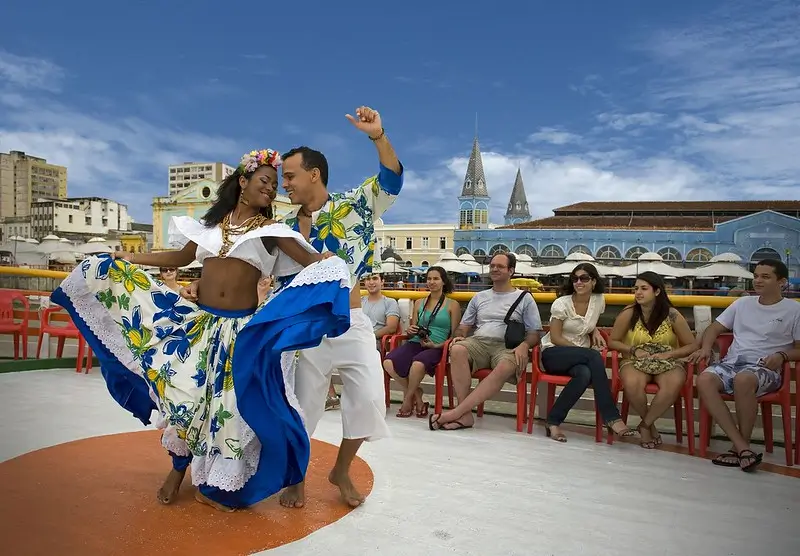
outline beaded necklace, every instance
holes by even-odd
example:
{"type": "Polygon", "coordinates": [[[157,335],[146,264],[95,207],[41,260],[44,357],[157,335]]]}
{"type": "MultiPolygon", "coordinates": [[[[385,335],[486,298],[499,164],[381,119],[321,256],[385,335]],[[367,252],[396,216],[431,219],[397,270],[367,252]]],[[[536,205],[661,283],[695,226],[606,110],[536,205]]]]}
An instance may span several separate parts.
{"type": "Polygon", "coordinates": [[[269,221],[265,216],[259,213],[247,219],[238,225],[231,224],[231,212],[223,218],[223,222],[220,224],[222,235],[222,245],[218,257],[225,258],[238,237],[267,224],[269,221]]]}

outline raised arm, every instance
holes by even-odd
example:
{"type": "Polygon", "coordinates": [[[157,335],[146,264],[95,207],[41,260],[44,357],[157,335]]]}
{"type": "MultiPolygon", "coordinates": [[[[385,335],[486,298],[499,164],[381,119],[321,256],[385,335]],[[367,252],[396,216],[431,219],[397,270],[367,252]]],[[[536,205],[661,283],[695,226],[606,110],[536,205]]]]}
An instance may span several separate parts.
{"type": "Polygon", "coordinates": [[[177,268],[189,265],[195,260],[197,245],[193,242],[189,242],[180,250],[173,250],[154,253],[139,253],[117,252],[113,253],[114,258],[120,258],[134,264],[158,267],[175,267],[177,268]]]}

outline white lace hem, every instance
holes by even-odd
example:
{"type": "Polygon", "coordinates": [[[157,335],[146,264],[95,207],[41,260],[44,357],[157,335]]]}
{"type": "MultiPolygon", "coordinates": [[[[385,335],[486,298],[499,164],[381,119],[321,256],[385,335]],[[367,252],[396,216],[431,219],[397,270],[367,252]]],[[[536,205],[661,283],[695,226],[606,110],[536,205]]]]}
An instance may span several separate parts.
{"type": "Polygon", "coordinates": [[[314,263],[303,269],[285,288],[324,283],[327,282],[339,281],[342,288],[350,288],[350,273],[346,264],[340,257],[330,257],[330,258],[314,263]]]}

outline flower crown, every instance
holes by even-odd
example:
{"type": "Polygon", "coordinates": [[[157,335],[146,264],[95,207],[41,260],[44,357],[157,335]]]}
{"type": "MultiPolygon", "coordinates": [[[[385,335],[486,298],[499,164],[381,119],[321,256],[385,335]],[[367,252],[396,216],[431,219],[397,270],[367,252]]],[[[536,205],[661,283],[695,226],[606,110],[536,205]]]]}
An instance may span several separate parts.
{"type": "Polygon", "coordinates": [[[243,173],[249,173],[254,171],[261,166],[268,165],[276,169],[283,163],[281,157],[278,152],[271,149],[258,150],[254,150],[242,156],[238,168],[243,173]]]}

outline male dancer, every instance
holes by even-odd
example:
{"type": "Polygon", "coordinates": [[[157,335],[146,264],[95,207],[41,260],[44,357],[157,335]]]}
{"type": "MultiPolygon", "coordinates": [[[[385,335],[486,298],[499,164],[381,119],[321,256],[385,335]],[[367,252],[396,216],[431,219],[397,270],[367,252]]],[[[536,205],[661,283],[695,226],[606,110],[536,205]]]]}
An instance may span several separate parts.
{"type": "MultiPolygon", "coordinates": [[[[374,253],[374,223],[392,204],[403,185],[403,169],[385,133],[379,112],[363,105],[346,118],[359,130],[367,135],[377,149],[380,165],[379,173],[349,192],[329,194],[327,189],[328,165],[324,155],[307,147],[294,148],[283,155],[283,185],[292,203],[301,206],[285,217],[284,222],[307,238],[319,252],[332,252],[346,261],[351,272],[351,328],[337,338],[324,338],[320,346],[300,351],[295,374],[295,392],[303,412],[309,436],[313,434],[324,411],[331,373],[336,368],[343,383],[341,403],[343,437],[336,462],[329,474],[329,481],[340,489],[342,500],[351,507],[357,507],[365,500],[352,483],[349,472],[352,461],[364,440],[375,440],[390,435],[385,420],[383,373],[371,322],[361,309],[360,278],[371,273],[374,253]]],[[[299,508],[305,505],[304,483],[284,489],[280,503],[287,507],[299,508]]]]}

